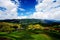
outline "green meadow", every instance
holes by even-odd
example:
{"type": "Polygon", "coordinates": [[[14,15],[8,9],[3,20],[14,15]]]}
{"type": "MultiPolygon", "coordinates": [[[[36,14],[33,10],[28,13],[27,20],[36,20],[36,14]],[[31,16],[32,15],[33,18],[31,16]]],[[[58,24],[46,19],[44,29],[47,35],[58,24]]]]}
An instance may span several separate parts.
{"type": "Polygon", "coordinates": [[[19,24],[19,23],[11,23],[11,22],[0,22],[0,40],[60,40],[60,30],[57,30],[58,29],[57,27],[59,26],[60,27],[60,25],[54,25],[54,26],[44,26],[38,23],[37,24],[19,24]],[[56,29],[57,28],[57,29],[56,29]]]}

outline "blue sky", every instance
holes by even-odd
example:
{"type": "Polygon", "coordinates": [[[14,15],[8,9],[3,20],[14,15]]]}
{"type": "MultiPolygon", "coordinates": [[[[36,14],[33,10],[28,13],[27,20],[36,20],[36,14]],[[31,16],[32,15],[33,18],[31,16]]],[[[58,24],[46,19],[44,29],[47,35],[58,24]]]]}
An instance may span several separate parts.
{"type": "Polygon", "coordinates": [[[18,5],[22,5],[18,7],[21,8],[25,10],[26,11],[22,11],[18,9],[18,13],[19,17],[23,12],[24,17],[26,14],[28,16],[34,12],[35,12],[35,5],[37,4],[36,0],[19,0],[19,2],[20,4],[18,5]],[[26,13],[29,12],[28,14],[26,13]]]}
{"type": "Polygon", "coordinates": [[[0,19],[28,19],[26,18],[34,19],[32,18],[37,19],[49,19],[56,20],[60,20],[60,0],[0,0],[0,19]]]}

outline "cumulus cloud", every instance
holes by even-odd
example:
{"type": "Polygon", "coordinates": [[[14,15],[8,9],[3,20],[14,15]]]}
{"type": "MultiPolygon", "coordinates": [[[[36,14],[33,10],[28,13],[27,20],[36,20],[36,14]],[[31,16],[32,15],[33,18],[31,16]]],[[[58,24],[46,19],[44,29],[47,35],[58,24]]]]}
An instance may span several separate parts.
{"type": "MultiPolygon", "coordinates": [[[[15,19],[19,16],[16,15],[18,14],[17,11],[18,6],[17,8],[18,4],[14,4],[11,0],[0,0],[0,7],[7,9],[4,11],[3,12],[1,8],[0,11],[0,19],[15,19]]],[[[18,2],[17,3],[19,2],[16,0],[14,0],[18,2]]]]}
{"type": "Polygon", "coordinates": [[[18,19],[27,19],[27,16],[18,16],[18,19]]]}
{"type": "MultiPolygon", "coordinates": [[[[29,18],[42,19],[51,19],[60,20],[60,0],[35,0],[39,3],[36,5],[35,4],[35,8],[36,12],[35,11],[32,15],[28,16],[18,16],[17,7],[18,9],[19,4],[18,0],[14,0],[16,1],[14,2],[10,0],[0,0],[0,19],[18,19],[29,18]]],[[[25,11],[25,9],[21,8],[20,9],[19,7],[20,11],[25,11]]]]}
{"type": "Polygon", "coordinates": [[[60,0],[37,0],[38,4],[35,6],[36,12],[34,12],[30,17],[34,18],[38,19],[36,18],[41,19],[49,19],[60,20],[60,0]]]}

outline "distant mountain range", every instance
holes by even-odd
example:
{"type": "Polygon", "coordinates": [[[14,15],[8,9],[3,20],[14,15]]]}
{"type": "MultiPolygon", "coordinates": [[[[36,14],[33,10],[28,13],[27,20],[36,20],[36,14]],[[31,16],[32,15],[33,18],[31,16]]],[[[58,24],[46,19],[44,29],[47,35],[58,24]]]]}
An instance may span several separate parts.
{"type": "Polygon", "coordinates": [[[7,19],[5,20],[0,20],[0,22],[9,22],[16,23],[27,24],[39,23],[48,24],[60,24],[60,21],[53,20],[49,20],[37,19],[7,19]]]}

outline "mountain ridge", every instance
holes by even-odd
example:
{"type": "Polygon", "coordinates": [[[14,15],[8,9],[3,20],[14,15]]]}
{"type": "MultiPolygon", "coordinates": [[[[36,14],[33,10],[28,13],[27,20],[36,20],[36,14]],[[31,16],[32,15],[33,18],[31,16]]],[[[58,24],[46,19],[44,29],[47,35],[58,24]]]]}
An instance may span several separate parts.
{"type": "Polygon", "coordinates": [[[60,25],[60,21],[52,20],[48,20],[44,19],[46,20],[42,19],[7,19],[3,20],[0,20],[0,22],[9,22],[18,23],[22,23],[22,22],[26,23],[30,22],[34,22],[38,23],[39,22],[48,24],[55,23],[59,23],[60,25]]]}

